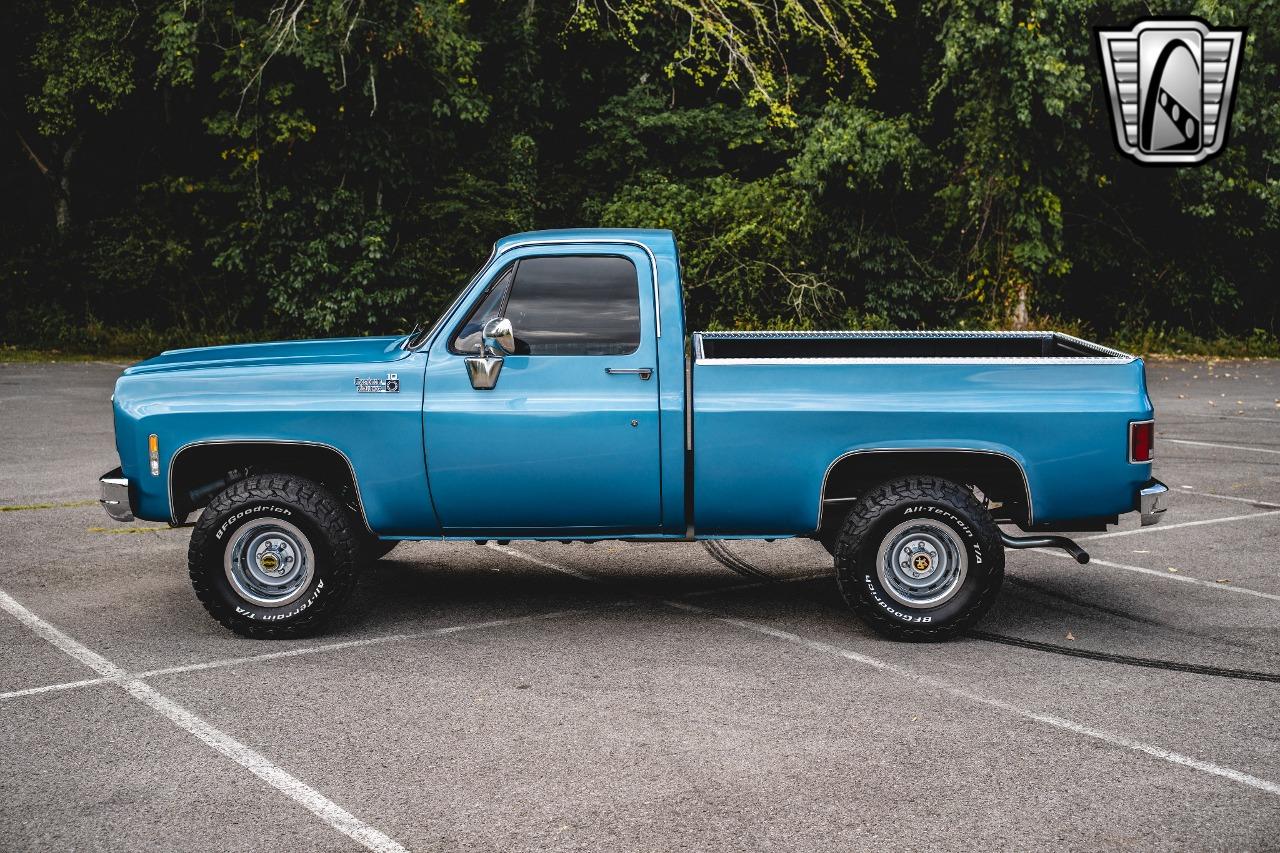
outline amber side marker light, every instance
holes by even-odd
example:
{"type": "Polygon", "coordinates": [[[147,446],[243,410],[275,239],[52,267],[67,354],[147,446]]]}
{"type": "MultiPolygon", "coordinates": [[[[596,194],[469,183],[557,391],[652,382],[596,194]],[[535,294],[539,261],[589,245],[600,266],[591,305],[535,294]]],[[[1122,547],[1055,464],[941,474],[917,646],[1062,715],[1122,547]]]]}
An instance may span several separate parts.
{"type": "Polygon", "coordinates": [[[1154,457],[1154,420],[1147,421],[1131,422],[1129,426],[1129,463],[1150,463],[1154,457]]]}
{"type": "Polygon", "coordinates": [[[158,438],[156,434],[151,434],[148,438],[148,448],[150,468],[150,472],[152,476],[158,476],[160,471],[158,445],[158,438]]]}

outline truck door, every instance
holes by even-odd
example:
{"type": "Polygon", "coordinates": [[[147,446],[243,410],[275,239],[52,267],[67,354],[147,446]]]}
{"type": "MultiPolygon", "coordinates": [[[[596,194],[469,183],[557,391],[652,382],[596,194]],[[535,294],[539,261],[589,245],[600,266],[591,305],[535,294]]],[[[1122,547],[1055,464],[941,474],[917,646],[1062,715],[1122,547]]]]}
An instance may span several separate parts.
{"type": "Polygon", "coordinates": [[[578,246],[518,248],[503,255],[432,344],[427,367],[423,425],[430,490],[445,534],[630,533],[658,532],[661,524],[660,465],[656,339],[649,258],[642,250],[621,246],[578,246]],[[505,317],[512,323],[515,355],[505,355],[493,389],[474,388],[465,361],[479,353],[485,321],[505,317]]]}

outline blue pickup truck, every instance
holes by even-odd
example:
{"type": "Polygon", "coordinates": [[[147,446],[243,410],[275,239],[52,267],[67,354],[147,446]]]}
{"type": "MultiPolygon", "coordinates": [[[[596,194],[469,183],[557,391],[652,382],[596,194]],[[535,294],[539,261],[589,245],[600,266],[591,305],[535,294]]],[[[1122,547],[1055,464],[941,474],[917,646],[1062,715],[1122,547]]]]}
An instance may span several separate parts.
{"type": "Polygon", "coordinates": [[[1056,547],[1089,559],[1062,531],[1100,530],[1137,510],[1144,525],[1159,520],[1168,490],[1152,476],[1154,422],[1141,359],[1063,334],[956,332],[685,333],[679,254],[673,234],[663,230],[560,230],[507,236],[431,328],[404,336],[283,342],[168,351],[125,370],[112,395],[120,467],[101,477],[102,504],[113,518],[192,523],[188,568],[199,601],[227,628],[256,638],[295,636],[317,630],[347,600],[362,566],[405,540],[815,538],[832,553],[842,595],[875,629],[896,639],[947,638],[978,620],[1001,587],[1005,548],[1056,547]]]}

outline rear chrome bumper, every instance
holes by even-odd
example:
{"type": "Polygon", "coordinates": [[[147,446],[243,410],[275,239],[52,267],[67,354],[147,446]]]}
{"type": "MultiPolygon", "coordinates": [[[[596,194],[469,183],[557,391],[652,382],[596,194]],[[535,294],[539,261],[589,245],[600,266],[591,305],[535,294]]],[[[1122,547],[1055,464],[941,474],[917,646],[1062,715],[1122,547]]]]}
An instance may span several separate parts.
{"type": "Polygon", "coordinates": [[[1138,508],[1140,512],[1142,526],[1149,526],[1159,522],[1167,508],[1167,497],[1169,490],[1162,482],[1153,478],[1146,483],[1138,493],[1138,508]]]}
{"type": "Polygon", "coordinates": [[[100,502],[109,516],[118,521],[135,521],[130,499],[130,484],[128,479],[124,477],[121,468],[116,468],[100,477],[100,502]]]}

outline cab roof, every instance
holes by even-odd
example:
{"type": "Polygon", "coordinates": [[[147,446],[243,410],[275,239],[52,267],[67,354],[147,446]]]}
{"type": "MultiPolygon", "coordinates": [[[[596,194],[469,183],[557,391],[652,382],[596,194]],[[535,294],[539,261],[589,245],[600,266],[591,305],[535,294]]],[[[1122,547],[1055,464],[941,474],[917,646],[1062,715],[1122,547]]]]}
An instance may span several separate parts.
{"type": "Polygon", "coordinates": [[[553,243],[630,242],[643,244],[655,257],[674,257],[676,253],[675,235],[670,229],[593,228],[573,228],[524,232],[506,236],[496,241],[494,248],[495,255],[499,255],[521,244],[546,242],[553,243]]]}

